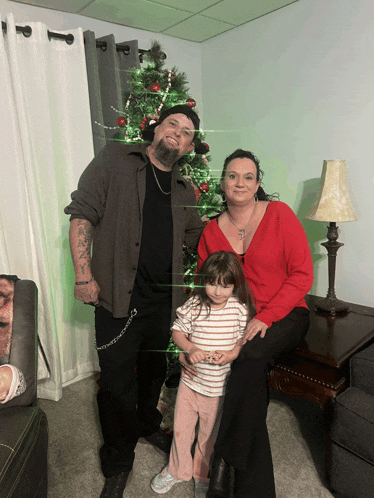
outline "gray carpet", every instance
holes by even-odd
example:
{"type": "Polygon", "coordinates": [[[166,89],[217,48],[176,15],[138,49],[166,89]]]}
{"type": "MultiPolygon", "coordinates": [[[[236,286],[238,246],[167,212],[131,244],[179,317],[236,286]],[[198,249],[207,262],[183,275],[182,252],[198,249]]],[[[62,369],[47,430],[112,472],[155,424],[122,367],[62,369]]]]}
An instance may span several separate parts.
{"type": "MultiPolygon", "coordinates": [[[[100,468],[98,455],[101,439],[96,402],[97,376],[92,376],[64,388],[62,400],[56,402],[45,400],[39,400],[39,405],[47,414],[49,426],[49,489],[48,498],[99,498],[104,481],[100,468]]],[[[268,415],[268,427],[270,435],[274,464],[277,498],[330,498],[334,496],[326,487],[324,475],[324,425],[321,411],[318,406],[310,401],[287,397],[272,391],[268,415]]],[[[136,448],[135,464],[123,497],[128,498],[153,498],[157,496],[150,488],[149,484],[152,477],[160,471],[168,460],[164,454],[141,438],[136,448]]],[[[177,498],[193,498],[193,482],[176,484],[164,497],[177,498]]]]}

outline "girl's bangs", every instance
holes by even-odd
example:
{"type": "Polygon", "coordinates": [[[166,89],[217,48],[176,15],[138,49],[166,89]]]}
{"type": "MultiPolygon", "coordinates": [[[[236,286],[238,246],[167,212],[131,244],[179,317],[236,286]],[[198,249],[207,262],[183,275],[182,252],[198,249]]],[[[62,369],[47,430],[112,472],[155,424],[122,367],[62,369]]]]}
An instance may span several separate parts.
{"type": "Polygon", "coordinates": [[[207,274],[205,280],[205,282],[210,284],[211,285],[215,285],[217,281],[219,285],[225,286],[235,284],[235,279],[231,272],[227,270],[222,274],[221,274],[217,271],[213,271],[207,274]]]}

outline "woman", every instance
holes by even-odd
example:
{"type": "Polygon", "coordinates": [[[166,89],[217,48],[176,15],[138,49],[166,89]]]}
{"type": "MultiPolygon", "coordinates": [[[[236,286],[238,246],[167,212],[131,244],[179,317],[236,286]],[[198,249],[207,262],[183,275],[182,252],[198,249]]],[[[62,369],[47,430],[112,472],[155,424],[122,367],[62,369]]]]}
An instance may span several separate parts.
{"type": "MultiPolygon", "coordinates": [[[[305,233],[296,216],[286,204],[273,200],[261,187],[262,172],[258,160],[251,152],[238,149],[225,159],[221,182],[221,188],[227,204],[227,210],[206,225],[200,240],[198,251],[198,271],[209,254],[221,250],[233,251],[240,256],[246,278],[254,296],[256,313],[247,326],[244,345],[238,358],[234,363],[228,384],[221,423],[210,470],[210,484],[207,498],[230,498],[230,466],[235,468],[235,498],[275,498],[273,468],[266,422],[268,399],[267,372],[272,362],[279,356],[295,348],[304,338],[309,325],[309,313],[304,298],[310,289],[313,281],[313,269],[311,253],[305,233]]],[[[185,366],[185,359],[181,359],[185,366]]]]}

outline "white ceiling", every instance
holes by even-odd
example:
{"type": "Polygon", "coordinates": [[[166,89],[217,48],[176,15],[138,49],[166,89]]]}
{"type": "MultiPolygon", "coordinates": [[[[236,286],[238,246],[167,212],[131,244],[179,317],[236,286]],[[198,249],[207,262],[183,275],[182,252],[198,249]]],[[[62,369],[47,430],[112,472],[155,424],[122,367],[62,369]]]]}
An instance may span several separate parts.
{"type": "Polygon", "coordinates": [[[195,42],[202,42],[250,21],[293,3],[299,0],[13,0],[22,3],[71,13],[157,33],[161,33],[175,37],[195,42]]]}

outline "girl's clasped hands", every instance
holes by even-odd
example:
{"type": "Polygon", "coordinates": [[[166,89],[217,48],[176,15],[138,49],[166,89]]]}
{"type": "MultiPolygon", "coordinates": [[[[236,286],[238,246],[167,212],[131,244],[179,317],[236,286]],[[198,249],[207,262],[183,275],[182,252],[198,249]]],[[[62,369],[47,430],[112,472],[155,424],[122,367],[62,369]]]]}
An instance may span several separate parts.
{"type": "Polygon", "coordinates": [[[205,351],[198,348],[193,347],[188,353],[188,358],[190,363],[193,364],[203,362],[207,362],[212,364],[221,365],[225,365],[232,362],[236,357],[232,351],[205,351]]]}

